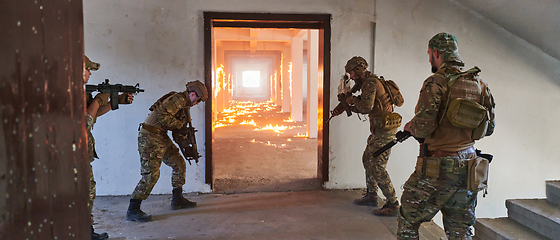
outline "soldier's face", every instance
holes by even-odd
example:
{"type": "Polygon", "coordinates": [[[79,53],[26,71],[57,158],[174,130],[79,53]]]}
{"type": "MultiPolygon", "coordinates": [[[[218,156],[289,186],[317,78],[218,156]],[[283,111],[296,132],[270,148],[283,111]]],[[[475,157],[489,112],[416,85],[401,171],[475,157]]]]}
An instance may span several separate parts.
{"type": "Polygon", "coordinates": [[[201,100],[201,98],[195,93],[197,92],[190,92],[189,95],[189,97],[191,101],[193,104],[193,106],[198,104],[201,100]]]}
{"type": "Polygon", "coordinates": [[[87,69],[84,68],[83,75],[83,79],[86,84],[87,84],[91,75],[91,71],[87,69]]]}
{"type": "Polygon", "coordinates": [[[354,70],[353,70],[349,72],[349,78],[355,80],[356,80],[357,75],[356,74],[354,70]]]}

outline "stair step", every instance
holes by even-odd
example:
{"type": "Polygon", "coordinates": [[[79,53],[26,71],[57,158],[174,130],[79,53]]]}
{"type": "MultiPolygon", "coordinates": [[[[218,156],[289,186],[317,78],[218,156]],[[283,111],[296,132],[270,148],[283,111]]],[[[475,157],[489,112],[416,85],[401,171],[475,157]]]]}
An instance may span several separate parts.
{"type": "Polygon", "coordinates": [[[516,199],[512,200],[506,200],[506,207],[508,210],[508,217],[528,227],[546,237],[553,239],[560,239],[560,207],[550,203],[545,199],[516,199]]]}
{"type": "Polygon", "coordinates": [[[560,180],[555,180],[551,181],[546,181],[546,193],[547,201],[560,206],[560,180]]]}
{"type": "Polygon", "coordinates": [[[506,217],[502,218],[498,218],[492,219],[487,218],[477,219],[475,225],[475,236],[473,236],[473,239],[480,240],[548,240],[549,238],[543,236],[529,228],[524,226],[517,222],[506,217]]]}
{"type": "Polygon", "coordinates": [[[446,236],[445,231],[434,222],[430,221],[431,222],[426,222],[421,224],[421,226],[419,230],[419,235],[420,240],[424,239],[429,240],[435,240],[446,239],[446,236]]]}

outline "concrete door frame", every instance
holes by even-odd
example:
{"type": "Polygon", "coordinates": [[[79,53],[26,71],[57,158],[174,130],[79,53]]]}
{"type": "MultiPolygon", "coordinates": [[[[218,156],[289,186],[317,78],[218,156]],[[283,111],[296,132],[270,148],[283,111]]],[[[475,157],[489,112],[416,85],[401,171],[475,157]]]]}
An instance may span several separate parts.
{"type": "MultiPolygon", "coordinates": [[[[320,86],[318,107],[319,105],[318,134],[317,140],[318,144],[318,162],[317,175],[320,181],[323,183],[329,180],[329,125],[325,122],[328,118],[330,106],[330,66],[331,58],[330,54],[331,44],[331,14],[285,14],[263,13],[243,13],[221,12],[204,12],[204,54],[205,84],[212,90],[212,70],[213,72],[212,55],[213,27],[220,27],[259,28],[285,28],[308,29],[319,29],[319,70],[322,71],[319,82],[320,86]]],[[[212,98],[209,98],[205,104],[205,157],[206,161],[205,170],[205,183],[213,185],[212,135],[212,98]]]]}

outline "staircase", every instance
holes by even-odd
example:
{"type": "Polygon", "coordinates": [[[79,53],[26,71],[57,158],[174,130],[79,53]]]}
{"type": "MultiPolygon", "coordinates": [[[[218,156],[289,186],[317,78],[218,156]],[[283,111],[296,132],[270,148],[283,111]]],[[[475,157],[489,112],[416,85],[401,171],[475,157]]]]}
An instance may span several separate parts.
{"type": "Polygon", "coordinates": [[[551,239],[556,240],[560,240],[560,181],[546,181],[546,199],[520,199],[506,200],[506,207],[508,210],[508,217],[489,219],[477,219],[475,226],[475,235],[472,239],[481,240],[546,240],[551,239]]]}

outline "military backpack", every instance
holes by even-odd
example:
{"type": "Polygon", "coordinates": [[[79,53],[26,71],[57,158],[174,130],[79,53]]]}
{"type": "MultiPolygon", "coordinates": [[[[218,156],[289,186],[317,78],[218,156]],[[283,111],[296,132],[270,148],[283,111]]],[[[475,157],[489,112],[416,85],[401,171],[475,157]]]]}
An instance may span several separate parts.
{"type": "Polygon", "coordinates": [[[390,98],[391,103],[397,107],[401,107],[404,103],[404,99],[399,89],[399,88],[395,82],[391,80],[385,80],[383,76],[379,76],[380,81],[384,87],[385,90],[388,94],[390,98]]]}

